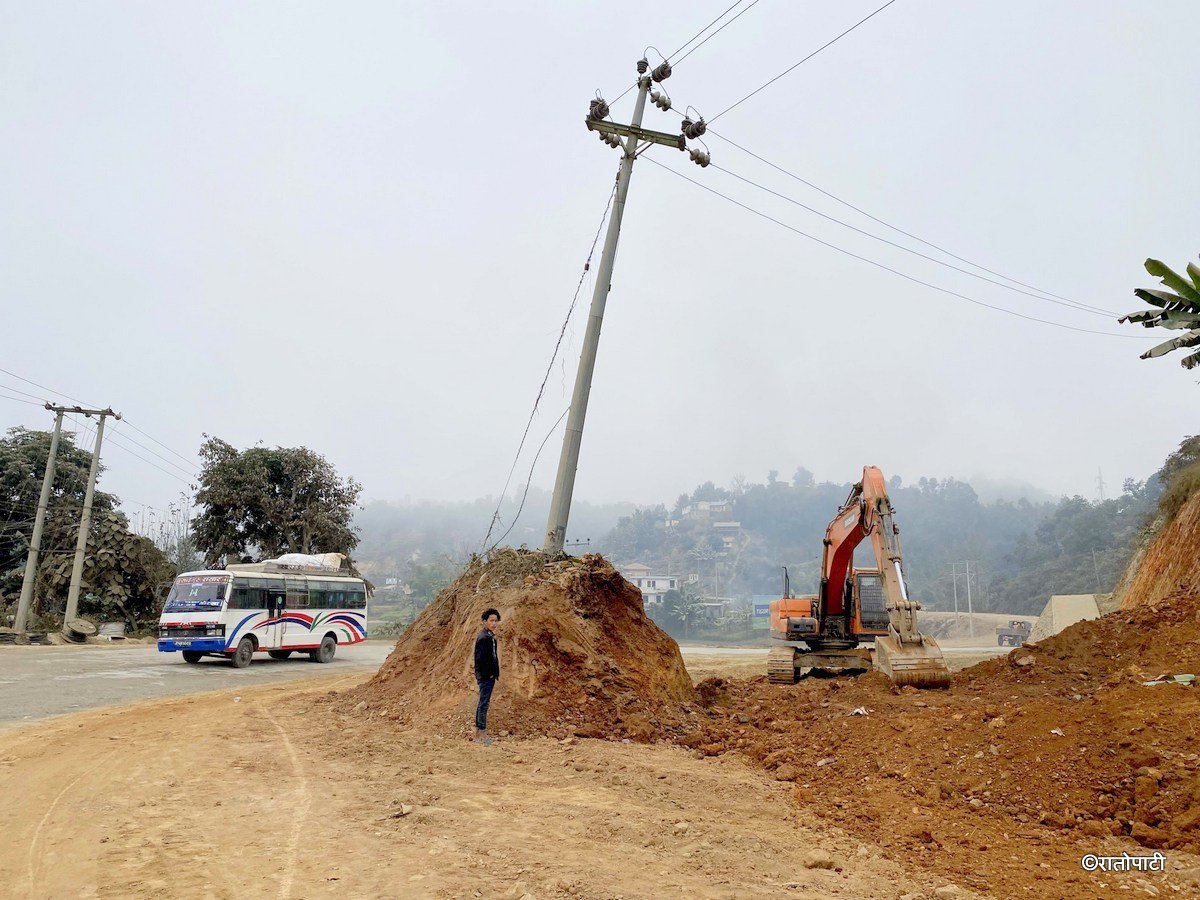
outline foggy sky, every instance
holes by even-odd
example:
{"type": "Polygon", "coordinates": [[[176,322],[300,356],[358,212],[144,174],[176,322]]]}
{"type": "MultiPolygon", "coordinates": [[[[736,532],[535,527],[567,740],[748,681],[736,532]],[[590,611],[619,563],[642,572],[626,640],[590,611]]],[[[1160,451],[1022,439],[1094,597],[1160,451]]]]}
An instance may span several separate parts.
{"type": "MultiPolygon", "coordinates": [[[[464,499],[500,491],[612,183],[619,157],[582,126],[595,90],[612,99],[635,80],[634,64],[648,43],[670,53],[729,4],[709,3],[4,4],[0,40],[0,288],[6,313],[1,366],[90,403],[113,406],[166,445],[192,456],[206,432],[236,444],[308,445],[363,482],[366,498],[464,499]]],[[[890,474],[1021,479],[1052,492],[1095,495],[1098,468],[1114,493],[1124,476],[1146,477],[1198,422],[1200,387],[1177,358],[1139,361],[1151,333],[1000,289],[877,244],[659,146],[655,160],[815,236],[998,307],[1136,339],[1074,333],[981,308],[908,282],[797,236],[640,160],[635,168],[589,410],[576,496],[597,500],[668,501],[699,482],[808,467],[819,479],[850,480],[868,462],[890,474]]],[[[1194,3],[994,2],[968,4],[903,0],[715,123],[713,129],[879,217],[1011,277],[1119,313],[1142,307],[1132,288],[1157,286],[1141,267],[1149,255],[1180,269],[1200,251],[1200,123],[1195,114],[1200,14],[1194,3]]],[[[676,103],[712,117],[880,4],[762,2],[677,67],[666,87],[676,103]]],[[[901,239],[712,137],[713,162],[870,231],[901,239]]],[[[136,501],[164,507],[185,485],[112,446],[102,487],[136,501]]],[[[534,449],[567,405],[591,289],[589,278],[530,440],[534,449]]],[[[51,417],[34,407],[0,398],[0,426],[49,427],[51,417]]],[[[561,441],[548,441],[533,481],[550,486],[561,441]]],[[[675,132],[679,117],[647,107],[646,126],[675,132]]],[[[44,393],[3,374],[0,385],[44,393]]],[[[613,112],[627,122],[632,93],[613,112]]]]}

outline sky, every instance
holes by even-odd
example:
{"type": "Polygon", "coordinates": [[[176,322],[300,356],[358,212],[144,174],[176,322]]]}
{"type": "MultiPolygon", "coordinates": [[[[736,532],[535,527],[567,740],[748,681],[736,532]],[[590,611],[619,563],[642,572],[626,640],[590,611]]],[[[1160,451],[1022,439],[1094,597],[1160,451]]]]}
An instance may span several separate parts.
{"type": "MultiPolygon", "coordinates": [[[[26,399],[61,399],[30,382],[122,413],[102,487],[160,510],[188,488],[205,433],[238,445],[308,445],[364,484],[365,499],[468,499],[501,491],[606,204],[619,156],[583,127],[589,99],[631,86],[643,51],[655,64],[719,15],[728,2],[446,3],[7,3],[0,7],[0,300],[2,307],[0,426],[50,427],[51,416],[26,399]]],[[[1094,498],[1101,471],[1111,494],[1126,477],[1146,478],[1183,437],[1199,431],[1200,379],[1168,358],[1139,361],[1153,334],[1103,315],[1013,292],[890,247],[736,179],[735,174],[854,226],[983,275],[828,198],[793,175],[962,258],[1059,296],[1118,314],[1142,307],[1132,289],[1158,286],[1141,265],[1151,255],[1181,271],[1200,249],[1200,120],[1194,115],[1200,9],[1193,3],[899,1],[725,115],[722,111],[870,13],[882,2],[742,2],[744,13],[678,64],[665,86],[678,110],[691,105],[725,137],[780,167],[776,170],[709,132],[710,168],[658,146],[635,163],[593,384],[575,496],[594,501],[666,502],[700,482],[808,468],[820,479],[849,481],[868,463],[905,478],[981,475],[1094,498]],[[705,186],[815,238],[973,300],[951,296],[843,254],[704,190],[705,186]]],[[[532,482],[552,486],[562,436],[551,427],[567,407],[600,248],[596,250],[513,483],[522,483],[544,438],[532,482]]],[[[647,105],[644,127],[677,133],[680,118],[647,105]]],[[[613,118],[628,122],[634,93],[614,104],[613,118]]]]}

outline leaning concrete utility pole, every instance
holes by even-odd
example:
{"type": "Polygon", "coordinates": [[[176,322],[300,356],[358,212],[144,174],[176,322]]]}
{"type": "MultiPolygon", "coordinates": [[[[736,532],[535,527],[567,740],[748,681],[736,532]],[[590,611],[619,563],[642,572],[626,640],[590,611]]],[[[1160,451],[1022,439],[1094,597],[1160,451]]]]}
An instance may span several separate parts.
{"type": "MultiPolygon", "coordinates": [[[[601,140],[615,148],[623,148],[612,211],[608,224],[600,265],[598,269],[569,412],[548,519],[544,550],[548,555],[557,556],[563,552],[591,384],[607,296],[610,290],[619,235],[633,164],[639,152],[639,142],[656,143],[686,151],[686,137],[699,138],[706,129],[702,118],[696,123],[684,117],[682,134],[671,134],[643,129],[641,123],[646,100],[652,83],[661,83],[671,76],[670,62],[665,60],[651,72],[646,59],[637,62],[638,92],[630,126],[608,121],[609,105],[602,99],[593,100],[586,121],[587,129],[599,132],[601,140]]],[[[671,99],[663,91],[652,94],[653,103],[665,111],[671,108],[671,99]]],[[[692,150],[691,157],[698,165],[708,166],[708,151],[692,150]]]]}
{"type": "Polygon", "coordinates": [[[57,413],[34,523],[14,625],[16,631],[22,634],[26,632],[40,550],[44,524],[55,472],[57,451],[61,429],[64,409],[55,407],[47,403],[44,408],[57,413]]]}
{"type": "Polygon", "coordinates": [[[99,415],[93,454],[90,467],[78,537],[75,552],[64,620],[64,625],[77,617],[79,595],[93,502],[95,484],[97,477],[106,416],[113,416],[120,421],[121,417],[110,408],[105,410],[88,410],[76,409],[75,411],[88,416],[99,415]]]}

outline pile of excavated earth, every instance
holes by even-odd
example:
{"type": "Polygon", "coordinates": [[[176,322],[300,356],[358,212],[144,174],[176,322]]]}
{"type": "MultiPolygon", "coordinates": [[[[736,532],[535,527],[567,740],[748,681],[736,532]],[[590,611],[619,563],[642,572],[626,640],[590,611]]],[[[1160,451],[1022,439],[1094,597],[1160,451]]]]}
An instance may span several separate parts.
{"type": "Polygon", "coordinates": [[[764,677],[733,683],[711,678],[697,687],[709,714],[687,743],[703,755],[740,754],[794,785],[795,799],[843,828],[868,836],[886,834],[893,847],[986,891],[997,886],[985,876],[1012,864],[1013,837],[1036,841],[1042,860],[1078,870],[1079,840],[1124,836],[1146,847],[1200,852],[1200,687],[1158,680],[1159,676],[1200,673],[1200,597],[1180,595],[1073,626],[1052,638],[958,673],[948,691],[899,690],[877,672],[855,680],[808,679],[793,687],[767,684],[764,677]]]}
{"type": "Polygon", "coordinates": [[[598,555],[551,561],[538,552],[506,550],[471,565],[408,629],[379,673],[350,696],[358,713],[467,735],[476,698],[471,652],[485,608],[499,608],[502,675],[490,716],[500,734],[673,742],[702,757],[730,755],[766,771],[790,790],[801,812],[884,846],[888,854],[984,893],[1023,890],[1082,898],[1110,888],[1078,865],[1082,853],[1127,850],[1131,841],[1151,849],[1200,853],[1200,687],[1161,677],[1200,673],[1200,598],[1188,591],[1073,625],[1053,638],[957,673],[949,690],[899,689],[878,672],[855,679],[810,677],[793,686],[769,684],[764,676],[731,682],[717,677],[692,685],[677,645],[645,615],[639,592],[598,555]]]}
{"type": "Polygon", "coordinates": [[[502,616],[497,636],[502,674],[492,700],[489,721],[508,734],[595,737],[647,741],[681,731],[696,713],[696,696],[677,644],[644,613],[641,593],[598,554],[552,561],[538,551],[501,549],[489,561],[476,560],[410,625],[377,675],[354,694],[361,711],[389,716],[401,722],[430,724],[466,733],[471,724],[478,691],[473,676],[473,648],[485,609],[496,608],[502,616]]]}

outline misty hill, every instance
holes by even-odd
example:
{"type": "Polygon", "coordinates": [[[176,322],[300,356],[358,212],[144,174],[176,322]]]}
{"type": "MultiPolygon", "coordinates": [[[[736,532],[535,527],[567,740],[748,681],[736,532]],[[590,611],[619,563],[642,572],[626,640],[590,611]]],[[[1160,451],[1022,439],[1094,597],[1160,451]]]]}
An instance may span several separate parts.
{"type": "MultiPolygon", "coordinates": [[[[1051,594],[1111,590],[1158,495],[1154,477],[1148,484],[1129,481],[1121,496],[1097,504],[1080,497],[1051,500],[1033,486],[983,480],[989,495],[1019,498],[984,501],[971,483],[954,479],[921,478],[911,485],[894,476],[888,486],[897,512],[911,588],[930,608],[953,610],[956,581],[962,609],[967,605],[966,561],[971,561],[971,597],[976,610],[1037,614],[1051,594]]],[[[591,541],[567,548],[572,552],[601,551],[620,565],[641,562],[662,573],[696,577],[692,589],[701,594],[732,596],[777,593],[781,585],[781,566],[788,566],[796,591],[816,590],[824,529],[851,489],[850,483],[818,482],[802,467],[787,481],[772,472],[763,484],[737,479],[729,489],[706,483],[668,505],[600,504],[576,501],[568,541],[591,541]]],[[[465,502],[371,502],[355,518],[363,538],[355,556],[369,577],[411,582],[423,602],[450,580],[472,552],[480,551],[495,507],[494,497],[465,502]]],[[[514,526],[520,495],[505,499],[490,543],[540,546],[551,494],[533,487],[514,526]]]]}
{"type": "MultiPolygon", "coordinates": [[[[953,479],[922,478],[910,486],[893,476],[888,489],[897,514],[912,595],[936,609],[953,609],[956,583],[961,609],[967,609],[967,561],[971,569],[970,596],[976,610],[1037,614],[1051,594],[1111,591],[1158,495],[1156,489],[1131,480],[1119,497],[1095,504],[1079,496],[1035,503],[1024,498],[983,503],[971,484],[953,479]]],[[[677,499],[674,505],[644,508],[622,519],[603,542],[603,549],[618,563],[641,562],[664,574],[690,575],[701,593],[728,596],[777,593],[781,587],[781,566],[788,566],[794,590],[808,592],[817,590],[824,528],[850,492],[851,483],[816,482],[808,471],[800,468],[789,482],[772,473],[763,484],[738,483],[728,490],[708,483],[677,499]]],[[[870,566],[870,550],[864,543],[855,562],[870,566]]]]}

